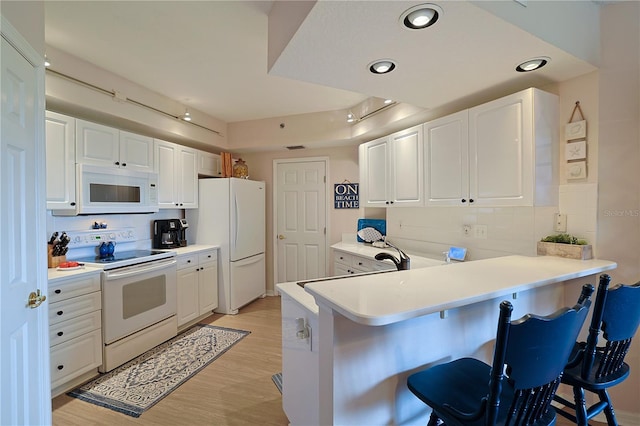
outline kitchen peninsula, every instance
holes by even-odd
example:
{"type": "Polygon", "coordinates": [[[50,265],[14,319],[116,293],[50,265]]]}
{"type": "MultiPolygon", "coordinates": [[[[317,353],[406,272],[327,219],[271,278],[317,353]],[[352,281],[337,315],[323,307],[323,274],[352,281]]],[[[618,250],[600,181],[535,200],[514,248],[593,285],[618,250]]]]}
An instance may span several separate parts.
{"type": "Polygon", "coordinates": [[[547,256],[533,257],[515,255],[490,259],[394,272],[360,275],[308,283],[303,288],[296,283],[277,284],[282,296],[283,352],[283,406],[291,424],[323,424],[350,425],[373,424],[426,424],[429,410],[406,389],[406,377],[417,370],[464,356],[470,356],[489,361],[493,349],[499,302],[510,298],[514,306],[513,319],[528,313],[549,314],[562,306],[574,304],[572,292],[583,283],[595,283],[595,274],[616,268],[616,263],[603,260],[573,260],[547,256]],[[579,284],[566,282],[577,278],[584,278],[579,284]]]}

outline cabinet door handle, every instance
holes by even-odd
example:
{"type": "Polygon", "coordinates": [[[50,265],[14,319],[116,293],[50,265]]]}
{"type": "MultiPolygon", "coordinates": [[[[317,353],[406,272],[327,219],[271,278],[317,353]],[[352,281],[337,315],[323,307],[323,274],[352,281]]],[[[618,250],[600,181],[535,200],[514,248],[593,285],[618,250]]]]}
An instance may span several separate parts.
{"type": "Polygon", "coordinates": [[[61,289],[57,289],[53,292],[56,294],[60,294],[61,293],[61,289]]]}
{"type": "Polygon", "coordinates": [[[77,204],[75,202],[71,202],[70,204],[71,206],[75,206],[77,204]]]}
{"type": "Polygon", "coordinates": [[[473,203],[474,201],[474,199],[469,199],[469,203],[473,203]]]}
{"type": "Polygon", "coordinates": [[[59,336],[63,336],[64,333],[61,331],[56,334],[59,336]]]}
{"type": "Polygon", "coordinates": [[[122,166],[125,167],[126,167],[127,164],[126,163],[122,163],[122,166]]]}
{"type": "Polygon", "coordinates": [[[64,365],[58,365],[57,368],[58,370],[62,370],[64,367],[64,365]]]}
{"type": "Polygon", "coordinates": [[[57,315],[60,316],[64,315],[63,314],[63,311],[57,311],[57,315]]]}
{"type": "Polygon", "coordinates": [[[467,200],[463,198],[462,200],[461,198],[461,202],[463,203],[466,203],[467,200]]]}
{"type": "Polygon", "coordinates": [[[117,161],[116,160],[115,165],[120,165],[120,163],[121,162],[117,161]]]}

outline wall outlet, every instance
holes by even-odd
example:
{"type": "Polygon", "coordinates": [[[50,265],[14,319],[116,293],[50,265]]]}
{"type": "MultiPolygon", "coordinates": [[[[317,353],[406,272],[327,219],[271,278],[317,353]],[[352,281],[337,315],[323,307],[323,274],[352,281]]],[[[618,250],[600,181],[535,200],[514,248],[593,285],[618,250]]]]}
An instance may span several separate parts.
{"type": "Polygon", "coordinates": [[[463,235],[466,237],[470,237],[471,235],[471,225],[465,225],[467,224],[463,225],[463,235]]]}
{"type": "Polygon", "coordinates": [[[487,225],[475,225],[474,228],[474,234],[475,238],[482,239],[487,239],[487,225]]]}
{"type": "Polygon", "coordinates": [[[554,230],[557,232],[562,232],[562,233],[566,232],[567,228],[567,215],[565,214],[557,213],[555,214],[554,223],[554,230]]]}

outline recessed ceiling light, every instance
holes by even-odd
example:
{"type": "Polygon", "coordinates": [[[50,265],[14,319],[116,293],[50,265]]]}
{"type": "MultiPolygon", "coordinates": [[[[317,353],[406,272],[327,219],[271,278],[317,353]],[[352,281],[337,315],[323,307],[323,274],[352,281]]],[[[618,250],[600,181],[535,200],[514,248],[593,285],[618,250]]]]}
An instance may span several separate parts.
{"type": "Polygon", "coordinates": [[[388,59],[378,60],[370,63],[368,67],[371,72],[375,74],[385,74],[390,72],[395,69],[396,65],[392,60],[388,59]]]}
{"type": "Polygon", "coordinates": [[[528,72],[536,70],[546,65],[551,59],[547,57],[537,57],[539,58],[534,58],[521,63],[516,67],[516,71],[521,72],[528,72]]]}
{"type": "Polygon", "coordinates": [[[422,4],[413,7],[405,11],[400,17],[401,24],[406,28],[412,30],[418,30],[426,28],[434,24],[442,14],[442,10],[439,6],[432,4],[422,4]]]}
{"type": "Polygon", "coordinates": [[[394,101],[391,99],[385,99],[384,102],[385,105],[392,103],[394,101]]]}
{"type": "Polygon", "coordinates": [[[185,109],[185,113],[180,117],[182,120],[190,122],[192,119],[192,118],[188,110],[189,109],[185,109]]]}

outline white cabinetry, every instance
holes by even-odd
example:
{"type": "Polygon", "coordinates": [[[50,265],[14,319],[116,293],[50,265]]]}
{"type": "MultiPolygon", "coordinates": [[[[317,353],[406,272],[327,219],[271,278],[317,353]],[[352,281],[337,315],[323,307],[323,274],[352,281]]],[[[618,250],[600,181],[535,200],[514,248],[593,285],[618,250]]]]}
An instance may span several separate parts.
{"type": "Polygon", "coordinates": [[[49,289],[48,293],[49,309],[50,355],[52,396],[55,396],[82,383],[97,374],[97,369],[102,363],[101,302],[100,272],[78,275],[49,280],[49,289]]]}
{"type": "Polygon", "coordinates": [[[199,176],[212,177],[221,177],[221,159],[220,155],[206,152],[202,151],[197,151],[197,158],[198,168],[197,172],[199,176]]]}
{"type": "Polygon", "coordinates": [[[75,119],[61,114],[46,111],[46,173],[47,209],[64,210],[76,210],[76,190],[75,119]]]}
{"type": "Polygon", "coordinates": [[[218,305],[217,249],[206,249],[205,250],[178,255],[177,288],[177,318],[179,330],[183,329],[211,314],[218,305]]]}
{"type": "Polygon", "coordinates": [[[155,144],[156,171],[158,174],[158,200],[159,208],[198,208],[198,184],[197,161],[197,152],[193,149],[173,143],[156,139],[155,144]]]}
{"type": "Polygon", "coordinates": [[[342,251],[334,249],[334,275],[337,276],[379,271],[396,269],[395,265],[386,262],[374,260],[342,251]]]}
{"type": "Polygon", "coordinates": [[[425,154],[425,205],[519,206],[552,205],[556,202],[557,171],[556,156],[558,126],[557,115],[558,101],[556,96],[536,89],[528,89],[512,95],[424,124],[425,154]]]}
{"type": "Polygon", "coordinates": [[[364,206],[369,207],[404,206],[421,206],[423,191],[423,143],[422,126],[415,126],[383,138],[360,145],[359,152],[361,186],[363,194],[364,206]]]}
{"type": "Polygon", "coordinates": [[[153,142],[152,138],[123,131],[103,125],[76,119],[76,161],[79,163],[130,169],[137,171],[154,171],[153,142]]]}

